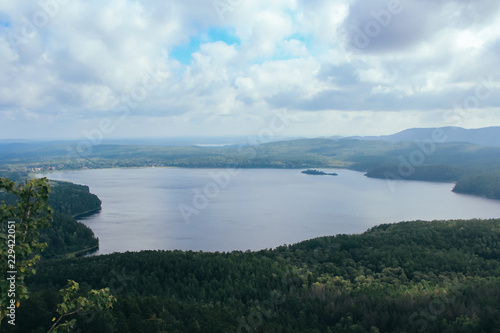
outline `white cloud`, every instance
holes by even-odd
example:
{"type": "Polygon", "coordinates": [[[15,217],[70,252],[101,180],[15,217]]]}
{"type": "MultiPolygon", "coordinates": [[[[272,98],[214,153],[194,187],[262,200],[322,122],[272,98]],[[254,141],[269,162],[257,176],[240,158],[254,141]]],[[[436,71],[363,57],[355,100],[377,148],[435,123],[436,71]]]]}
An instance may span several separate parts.
{"type": "MultiPolygon", "coordinates": [[[[33,137],[75,136],[104,117],[116,117],[116,109],[129,102],[129,115],[110,136],[122,136],[134,129],[134,136],[160,136],[167,132],[198,135],[235,135],[258,129],[277,108],[286,108],[298,121],[290,130],[289,135],[346,132],[357,134],[392,131],[416,126],[443,125],[437,115],[474,92],[475,86],[490,74],[493,78],[492,88],[498,89],[500,40],[500,3],[492,0],[471,3],[455,0],[433,1],[401,1],[402,10],[385,17],[390,1],[343,1],[328,2],[296,0],[263,1],[226,1],[223,13],[217,11],[212,1],[179,0],[164,2],[149,0],[73,1],[44,9],[37,2],[5,1],[0,4],[0,129],[6,138],[27,127],[33,137]],[[356,37],[379,24],[379,29],[369,36],[366,47],[356,47],[356,37]],[[171,50],[182,45],[193,54],[186,54],[187,64],[176,59],[171,50]],[[159,68],[161,73],[159,82],[149,80],[159,68]]],[[[500,96],[493,94],[490,98],[482,100],[477,115],[464,119],[462,126],[499,125],[500,96]]]]}

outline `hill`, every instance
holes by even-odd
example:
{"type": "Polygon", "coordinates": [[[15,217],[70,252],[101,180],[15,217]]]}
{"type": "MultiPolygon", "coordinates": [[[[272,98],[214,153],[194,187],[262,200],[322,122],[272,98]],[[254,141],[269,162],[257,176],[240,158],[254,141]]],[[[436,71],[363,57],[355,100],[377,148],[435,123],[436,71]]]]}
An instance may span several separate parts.
{"type": "MultiPolygon", "coordinates": [[[[101,202],[99,198],[90,192],[88,186],[77,185],[67,182],[50,181],[51,191],[49,198],[48,203],[54,211],[53,218],[48,228],[39,230],[40,242],[46,242],[48,246],[42,254],[42,257],[49,258],[63,256],[78,252],[84,252],[90,249],[96,249],[98,246],[98,240],[91,229],[82,223],[75,220],[75,216],[84,214],[99,210],[101,207],[101,202]]],[[[21,172],[6,172],[0,170],[0,178],[7,178],[21,184],[28,178],[28,174],[21,172]]],[[[15,197],[0,190],[0,204],[14,205],[18,204],[15,197]]]]}
{"type": "Polygon", "coordinates": [[[467,143],[485,146],[500,147],[500,127],[490,127],[474,129],[466,129],[458,127],[442,127],[440,128],[414,128],[405,130],[391,135],[379,136],[360,136],[348,137],[352,139],[365,140],[380,140],[392,142],[413,141],[422,141],[431,139],[433,136],[433,132],[437,130],[441,131],[446,139],[442,142],[456,142],[467,143]]]}

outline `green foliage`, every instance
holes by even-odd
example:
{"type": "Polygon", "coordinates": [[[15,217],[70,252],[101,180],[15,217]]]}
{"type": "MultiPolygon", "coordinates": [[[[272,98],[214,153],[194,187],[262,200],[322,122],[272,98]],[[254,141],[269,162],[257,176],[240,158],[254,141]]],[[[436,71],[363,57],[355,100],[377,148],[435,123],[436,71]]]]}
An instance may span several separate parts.
{"type": "Polygon", "coordinates": [[[47,243],[47,247],[42,254],[42,258],[52,258],[64,256],[71,253],[82,251],[82,250],[96,248],[98,245],[98,240],[91,229],[82,223],[79,222],[70,216],[56,212],[53,215],[53,220],[49,228],[45,229],[40,232],[40,241],[47,243]]]}
{"type": "MultiPolygon", "coordinates": [[[[39,253],[45,249],[46,243],[39,242],[39,230],[48,227],[52,216],[52,210],[47,204],[50,190],[48,178],[28,180],[24,185],[17,185],[8,179],[0,178],[0,188],[18,198],[17,205],[0,204],[0,238],[3,244],[0,248],[0,256],[2,260],[0,264],[0,272],[17,271],[16,278],[16,302],[29,298],[25,283],[25,279],[36,272],[34,265],[40,258],[39,253]],[[15,268],[10,265],[6,258],[12,258],[15,262],[15,268]],[[7,244],[14,242],[16,246],[8,247],[7,244]],[[12,220],[16,224],[8,224],[12,220]],[[9,227],[16,225],[14,229],[9,227]],[[16,230],[12,234],[10,230],[16,230]]],[[[7,313],[7,307],[10,300],[6,292],[2,292],[0,300],[0,324],[7,313]]],[[[5,279],[1,279],[0,286],[2,291],[8,290],[9,282],[5,279]]]]}
{"type": "Polygon", "coordinates": [[[97,248],[98,242],[92,230],[82,223],[76,221],[74,217],[98,211],[101,206],[101,202],[98,197],[90,192],[88,186],[73,184],[68,182],[50,181],[51,189],[51,193],[49,197],[48,204],[54,209],[53,221],[50,227],[40,232],[40,239],[44,241],[48,244],[47,248],[43,253],[43,258],[51,258],[88,249],[97,248]]]}
{"type": "Polygon", "coordinates": [[[74,184],[69,182],[55,181],[51,181],[51,194],[48,201],[49,205],[53,208],[55,212],[72,216],[78,216],[97,211],[101,208],[101,202],[99,198],[90,192],[88,186],[74,184]]]}
{"type": "MultiPolygon", "coordinates": [[[[1,203],[0,208],[1,233],[0,238],[6,246],[0,247],[0,254],[3,259],[0,265],[0,270],[4,272],[15,271],[15,300],[17,309],[21,300],[27,300],[29,295],[25,283],[25,279],[36,273],[34,266],[40,259],[40,253],[47,247],[47,243],[42,242],[45,237],[50,241],[57,239],[50,235],[60,229],[53,227],[50,232],[40,236],[40,230],[48,228],[53,215],[53,209],[48,205],[50,189],[49,181],[45,178],[26,181],[24,185],[19,185],[5,178],[0,178],[0,190],[4,191],[4,197],[13,204],[1,203]],[[6,258],[13,259],[7,262],[6,258]]],[[[62,319],[82,311],[89,311],[104,310],[110,308],[117,299],[110,294],[109,288],[98,290],[90,290],[86,297],[75,297],[79,289],[79,284],[73,281],[69,281],[69,287],[60,291],[63,301],[57,309],[60,316],[49,331],[56,332],[69,331],[75,327],[76,319],[59,323],[62,319]]],[[[11,301],[11,296],[6,292],[9,288],[10,281],[2,278],[0,285],[2,291],[0,301],[0,324],[8,312],[8,307],[11,301]]],[[[56,212],[57,221],[65,221],[63,231],[68,231],[67,226],[72,224],[76,229],[82,224],[78,224],[71,218],[56,212]]],[[[75,230],[72,235],[83,234],[86,239],[93,238],[93,234],[89,228],[79,231],[75,230]],[[91,233],[85,236],[85,231],[91,233]]],[[[70,206],[73,211],[78,211],[84,205],[70,206]]],[[[72,197],[67,198],[61,202],[68,202],[72,197]]]]}
{"type": "Polygon", "coordinates": [[[79,284],[72,280],[68,280],[68,287],[60,290],[60,295],[62,299],[62,303],[58,304],[57,309],[57,313],[60,315],[59,318],[54,317],[52,320],[54,323],[48,332],[70,332],[75,328],[77,321],[75,318],[61,322],[62,318],[71,317],[79,312],[98,311],[104,311],[110,309],[116,301],[116,298],[110,294],[109,288],[105,288],[100,290],[91,290],[87,293],[87,297],[77,296],[79,289],[79,284]]]}
{"type": "MultiPolygon", "coordinates": [[[[39,239],[41,243],[47,243],[47,247],[41,254],[42,258],[51,258],[94,248],[98,247],[98,242],[92,230],[82,223],[75,220],[72,216],[77,216],[98,211],[101,206],[101,201],[97,196],[89,192],[89,187],[75,184],[67,182],[49,181],[51,191],[47,202],[54,212],[52,222],[48,228],[38,230],[39,234],[39,239]]],[[[4,191],[0,193],[0,201],[3,201],[6,205],[15,206],[18,204],[19,198],[12,194],[4,191]]],[[[26,182],[27,174],[19,174],[18,182],[26,182]]],[[[1,175],[12,174],[8,172],[0,172],[1,175]]]]}
{"type": "Polygon", "coordinates": [[[47,248],[43,253],[43,258],[51,258],[88,249],[97,248],[98,242],[92,230],[82,223],[76,221],[74,217],[98,211],[101,206],[101,202],[99,198],[90,192],[88,187],[67,182],[51,181],[51,193],[49,197],[48,203],[54,210],[53,221],[50,227],[40,232],[40,239],[48,244],[47,248]]]}
{"type": "Polygon", "coordinates": [[[33,332],[53,318],[43,314],[55,303],[56,291],[70,280],[78,279],[83,290],[108,286],[117,299],[113,312],[96,314],[91,320],[79,322],[78,327],[83,332],[278,332],[487,332],[494,332],[500,325],[500,220],[488,220],[419,221],[379,225],[360,235],[341,235],[318,238],[292,245],[254,252],[213,253],[172,251],[148,251],[39,262],[37,275],[30,278],[30,288],[34,295],[25,309],[21,307],[19,315],[29,323],[7,332],[33,332]]]}
{"type": "Polygon", "coordinates": [[[23,171],[18,170],[16,171],[12,171],[0,170],[0,178],[5,178],[17,183],[19,183],[24,182],[24,181],[27,177],[27,173],[23,171]]]}
{"type": "MultiPolygon", "coordinates": [[[[68,182],[50,181],[51,191],[47,202],[54,212],[52,222],[48,228],[38,230],[39,234],[39,239],[41,243],[47,243],[47,248],[41,254],[42,258],[52,258],[82,251],[88,249],[95,249],[98,245],[98,241],[91,229],[82,223],[75,220],[72,216],[77,216],[98,211],[101,206],[101,202],[97,196],[89,192],[88,186],[73,184],[68,182]]],[[[19,198],[12,194],[13,193],[0,192],[0,200],[6,204],[12,206],[17,206],[19,198]]],[[[28,177],[25,173],[18,182],[23,181],[28,177]]],[[[13,173],[0,172],[4,175],[13,173]]]]}

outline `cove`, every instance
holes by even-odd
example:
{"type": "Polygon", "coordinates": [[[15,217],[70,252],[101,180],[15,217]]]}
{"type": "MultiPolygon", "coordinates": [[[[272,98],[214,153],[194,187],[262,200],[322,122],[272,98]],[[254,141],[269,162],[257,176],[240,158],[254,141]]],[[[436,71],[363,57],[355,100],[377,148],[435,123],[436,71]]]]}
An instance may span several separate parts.
{"type": "Polygon", "coordinates": [[[341,169],[320,169],[330,173],[338,173],[336,177],[306,175],[295,169],[240,169],[228,174],[228,178],[219,177],[219,184],[214,180],[224,169],[152,168],[128,168],[124,169],[100,169],[54,172],[44,176],[54,180],[64,180],[89,186],[91,191],[102,199],[102,210],[98,213],[78,220],[89,226],[100,240],[100,249],[97,254],[146,250],[194,250],[213,251],[256,250],[294,243],[320,236],[361,233],[378,224],[417,220],[488,218],[500,218],[500,201],[450,192],[455,184],[412,181],[387,180],[368,178],[360,172],[341,169]]]}

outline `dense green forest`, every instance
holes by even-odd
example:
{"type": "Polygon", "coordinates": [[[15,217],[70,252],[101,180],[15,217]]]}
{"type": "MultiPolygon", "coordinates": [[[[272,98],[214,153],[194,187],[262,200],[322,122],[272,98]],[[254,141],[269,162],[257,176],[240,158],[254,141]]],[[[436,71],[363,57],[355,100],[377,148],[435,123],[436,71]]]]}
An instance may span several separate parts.
{"type": "MultiPolygon", "coordinates": [[[[90,192],[87,186],[78,185],[66,182],[51,181],[51,192],[48,203],[54,209],[53,220],[47,229],[40,229],[40,240],[47,243],[48,246],[42,254],[43,257],[48,258],[56,257],[87,250],[94,249],[98,246],[98,242],[92,230],[83,224],[75,220],[74,217],[80,215],[99,210],[101,206],[101,202],[99,198],[90,192]]],[[[27,173],[19,172],[10,172],[0,171],[0,177],[8,178],[22,184],[28,177],[27,173]]],[[[0,203],[5,203],[11,205],[17,204],[15,200],[12,196],[0,191],[0,203]]]]}
{"type": "Polygon", "coordinates": [[[407,142],[368,141],[349,139],[300,139],[243,146],[213,147],[142,146],[110,144],[89,145],[84,147],[74,142],[0,144],[0,169],[16,172],[60,170],[90,168],[133,167],[157,167],[168,166],[172,167],[211,168],[237,167],[242,168],[345,168],[366,172],[366,176],[375,178],[457,182],[456,192],[473,194],[498,199],[498,187],[492,190],[485,185],[500,177],[500,148],[482,146],[464,143],[407,142]],[[480,186],[470,179],[486,184],[480,186]]]}
{"type": "Polygon", "coordinates": [[[77,216],[87,214],[99,210],[101,206],[101,201],[97,196],[91,193],[88,186],[74,184],[69,182],[55,181],[51,181],[51,194],[48,203],[55,211],[65,215],[77,216]]]}
{"type": "Polygon", "coordinates": [[[500,332],[500,220],[419,221],[379,225],[360,235],[341,235],[325,237],[256,252],[206,253],[201,252],[155,251],[131,252],[83,258],[45,260],[38,264],[37,274],[29,279],[30,298],[18,311],[19,318],[23,318],[16,327],[7,327],[6,332],[46,332],[59,299],[58,292],[70,278],[81,283],[83,293],[92,288],[110,287],[118,301],[111,312],[81,314],[78,318],[78,329],[82,332],[347,332],[500,332]]]}
{"type": "Polygon", "coordinates": [[[476,175],[465,176],[459,180],[453,190],[458,193],[464,193],[484,196],[488,198],[496,199],[500,199],[500,172],[488,172],[476,175]]]}

